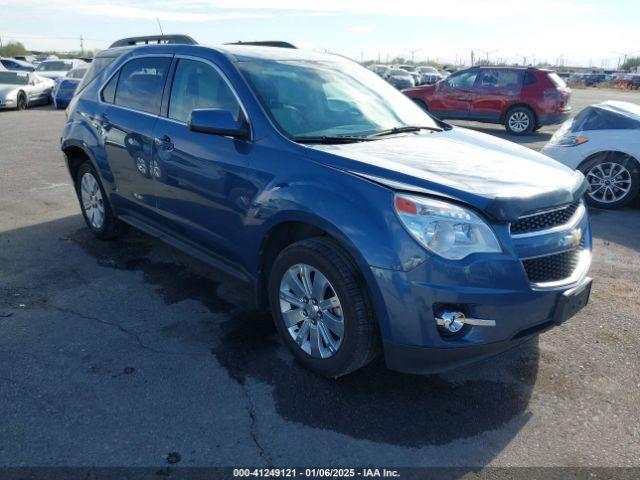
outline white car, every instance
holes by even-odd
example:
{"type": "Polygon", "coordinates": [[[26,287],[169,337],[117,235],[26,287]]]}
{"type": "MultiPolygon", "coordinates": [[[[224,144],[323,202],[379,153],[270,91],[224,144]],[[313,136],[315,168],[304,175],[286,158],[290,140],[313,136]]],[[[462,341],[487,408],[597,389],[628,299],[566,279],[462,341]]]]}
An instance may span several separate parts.
{"type": "Polygon", "coordinates": [[[640,105],[626,102],[610,101],[587,107],[574,117],[564,122],[542,150],[543,153],[573,169],[578,169],[583,172],[589,184],[586,198],[591,205],[603,208],[614,208],[628,204],[637,196],[640,189],[640,105]]]}
{"type": "Polygon", "coordinates": [[[40,76],[56,80],[55,79],[65,76],[70,70],[77,68],[87,68],[88,64],[82,60],[76,59],[59,59],[55,60],[45,60],[36,66],[35,73],[40,76]]]}
{"type": "Polygon", "coordinates": [[[47,104],[51,103],[52,93],[55,81],[41,77],[30,72],[14,71],[2,71],[0,74],[0,109],[7,108],[14,108],[23,110],[30,106],[37,104],[47,104]]]}

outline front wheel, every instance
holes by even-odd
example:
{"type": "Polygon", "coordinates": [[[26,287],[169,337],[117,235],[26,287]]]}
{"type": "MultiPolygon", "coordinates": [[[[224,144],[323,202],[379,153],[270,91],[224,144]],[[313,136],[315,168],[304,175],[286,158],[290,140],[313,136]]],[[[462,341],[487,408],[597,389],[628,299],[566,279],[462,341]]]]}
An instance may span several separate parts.
{"type": "Polygon", "coordinates": [[[17,109],[20,110],[26,110],[28,103],[26,94],[23,92],[19,92],[17,99],[17,109]]]}
{"type": "Polygon", "coordinates": [[[508,112],[505,118],[505,127],[508,133],[516,135],[526,135],[531,133],[535,127],[536,123],[534,114],[528,107],[515,107],[508,112]]]}
{"type": "Polygon", "coordinates": [[[372,307],[360,273],[352,260],[336,243],[323,237],[317,237],[292,244],[280,253],[273,264],[269,277],[268,287],[271,310],[277,328],[284,342],[300,362],[306,367],[323,376],[335,378],[357,370],[371,361],[378,352],[378,335],[372,307]]]}
{"type": "Polygon", "coordinates": [[[609,209],[621,207],[631,202],[638,194],[640,190],[640,167],[637,161],[628,155],[616,152],[604,152],[583,163],[579,168],[585,176],[589,185],[586,195],[587,202],[592,206],[609,209]]]}

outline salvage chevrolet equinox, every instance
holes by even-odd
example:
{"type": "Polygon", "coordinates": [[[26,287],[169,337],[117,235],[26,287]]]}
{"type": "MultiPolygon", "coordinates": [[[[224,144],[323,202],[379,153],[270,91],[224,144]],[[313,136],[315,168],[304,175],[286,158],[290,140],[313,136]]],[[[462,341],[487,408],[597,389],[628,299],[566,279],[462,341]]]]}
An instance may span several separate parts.
{"type": "Polygon", "coordinates": [[[410,373],[436,372],[492,356],[566,320],[587,303],[590,290],[591,233],[583,196],[586,186],[583,175],[525,147],[438,121],[372,72],[345,58],[293,49],[248,45],[200,46],[185,38],[152,45],[122,41],[97,55],[70,104],[61,144],[87,226],[100,239],[115,238],[127,224],[149,233],[250,284],[258,307],[269,307],[282,340],[302,364],[323,376],[338,377],[364,366],[382,351],[389,368],[410,373]]]}

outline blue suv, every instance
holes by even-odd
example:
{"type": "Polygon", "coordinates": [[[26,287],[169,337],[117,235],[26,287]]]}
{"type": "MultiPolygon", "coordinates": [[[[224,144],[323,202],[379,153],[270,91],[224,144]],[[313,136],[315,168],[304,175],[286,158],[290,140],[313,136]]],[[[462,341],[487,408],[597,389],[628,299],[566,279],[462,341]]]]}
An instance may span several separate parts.
{"type": "Polygon", "coordinates": [[[250,284],[258,307],[269,307],[283,341],[303,365],[327,377],[338,377],[366,365],[382,350],[388,367],[405,372],[424,373],[440,371],[494,355],[566,320],[587,303],[590,290],[591,233],[582,195],[587,187],[583,176],[534,151],[494,137],[451,126],[432,117],[375,74],[345,58],[294,49],[248,45],[200,46],[185,38],[156,39],[160,44],[128,39],[97,55],[70,104],[61,143],[88,228],[100,239],[116,238],[128,224],[155,236],[250,284]]]}

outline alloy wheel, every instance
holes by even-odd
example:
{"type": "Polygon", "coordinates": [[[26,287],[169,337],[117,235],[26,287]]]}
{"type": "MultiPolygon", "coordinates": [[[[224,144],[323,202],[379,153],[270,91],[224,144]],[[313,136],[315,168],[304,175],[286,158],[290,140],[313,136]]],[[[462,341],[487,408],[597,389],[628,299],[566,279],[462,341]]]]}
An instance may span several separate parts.
{"type": "Polygon", "coordinates": [[[323,359],[331,357],[336,353],[342,344],[345,334],[343,312],[337,293],[325,275],[316,268],[306,264],[297,264],[290,267],[284,274],[280,284],[280,308],[285,327],[293,340],[304,352],[313,357],[323,359]]]}
{"type": "Polygon", "coordinates": [[[17,106],[18,110],[25,110],[27,105],[26,99],[24,95],[20,95],[18,98],[17,102],[17,106]]]}
{"type": "Polygon", "coordinates": [[[518,133],[524,132],[529,126],[530,122],[529,116],[526,113],[519,111],[510,115],[508,122],[510,129],[515,132],[518,133]]]}
{"type": "Polygon", "coordinates": [[[586,176],[589,186],[587,193],[593,200],[602,203],[612,203],[620,200],[626,196],[630,190],[632,181],[630,172],[621,164],[613,162],[604,162],[595,165],[587,172],[586,176]]]}
{"type": "Polygon", "coordinates": [[[102,227],[105,219],[105,209],[102,194],[98,183],[94,176],[90,173],[86,173],[82,176],[81,183],[81,197],[83,209],[92,227],[99,231],[102,227]]]}

